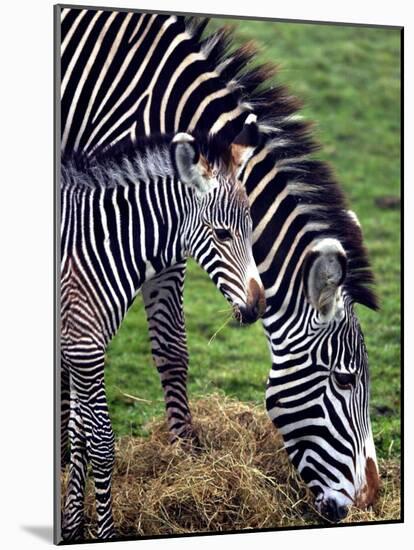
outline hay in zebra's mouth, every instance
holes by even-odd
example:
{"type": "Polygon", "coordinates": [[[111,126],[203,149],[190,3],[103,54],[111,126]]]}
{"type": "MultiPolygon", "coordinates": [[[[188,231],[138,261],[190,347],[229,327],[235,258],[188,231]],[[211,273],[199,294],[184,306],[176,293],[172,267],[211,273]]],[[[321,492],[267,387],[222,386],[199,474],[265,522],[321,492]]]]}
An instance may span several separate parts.
{"type": "MultiPolygon", "coordinates": [[[[280,437],[272,425],[262,407],[253,406],[230,399],[222,395],[215,395],[192,402],[193,420],[202,448],[190,452],[181,444],[170,445],[165,420],[154,421],[150,427],[151,435],[147,438],[124,437],[117,440],[116,457],[113,484],[113,510],[118,537],[126,537],[228,531],[327,524],[317,513],[312,503],[312,497],[289,462],[280,437]]],[[[381,496],[374,509],[365,511],[352,509],[344,523],[400,519],[400,478],[399,463],[383,460],[379,465],[382,478],[381,496]]],[[[87,518],[85,535],[89,538],[95,536],[93,482],[88,482],[86,505],[87,518]]]]}

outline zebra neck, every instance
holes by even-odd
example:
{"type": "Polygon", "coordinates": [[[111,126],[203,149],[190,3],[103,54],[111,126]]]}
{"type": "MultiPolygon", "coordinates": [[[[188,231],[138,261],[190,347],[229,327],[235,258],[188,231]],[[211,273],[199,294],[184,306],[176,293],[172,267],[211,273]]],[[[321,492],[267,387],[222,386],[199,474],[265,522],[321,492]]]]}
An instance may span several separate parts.
{"type": "Polygon", "coordinates": [[[109,187],[97,187],[62,185],[62,264],[67,259],[73,259],[89,270],[105,285],[110,280],[120,298],[120,308],[124,315],[143,283],[166,268],[184,259],[184,242],[186,211],[188,204],[182,184],[169,178],[160,178],[157,182],[149,181],[127,182],[109,187]]]}
{"type": "Polygon", "coordinates": [[[275,358],[275,363],[279,362],[277,358],[291,352],[297,340],[300,339],[302,328],[307,326],[315,314],[314,310],[309,304],[303,294],[296,294],[289,298],[279,305],[274,304],[276,297],[274,296],[267,300],[268,312],[270,312],[263,321],[264,327],[268,335],[271,349],[272,359],[275,358]]]}
{"type": "Polygon", "coordinates": [[[343,328],[353,315],[352,303],[343,288],[338,300],[338,307],[333,318],[328,321],[321,316],[307,300],[302,287],[296,299],[291,301],[291,306],[282,310],[279,315],[268,316],[263,320],[268,339],[272,363],[272,367],[269,376],[269,385],[275,387],[288,383],[286,377],[294,377],[300,372],[309,372],[316,376],[318,372],[328,372],[332,363],[339,365],[344,360],[344,356],[336,356],[339,348],[336,343],[339,335],[343,333],[343,328]]]}
{"type": "MultiPolygon", "coordinates": [[[[184,226],[187,204],[181,183],[171,178],[157,178],[157,181],[142,181],[122,188],[118,188],[110,194],[110,204],[114,206],[114,210],[119,209],[120,225],[124,230],[128,229],[130,243],[133,247],[133,252],[140,282],[144,282],[168,267],[184,259],[184,226]],[[113,195],[117,197],[116,202],[113,195]]],[[[123,244],[125,249],[127,242],[127,238],[123,244]]]]}

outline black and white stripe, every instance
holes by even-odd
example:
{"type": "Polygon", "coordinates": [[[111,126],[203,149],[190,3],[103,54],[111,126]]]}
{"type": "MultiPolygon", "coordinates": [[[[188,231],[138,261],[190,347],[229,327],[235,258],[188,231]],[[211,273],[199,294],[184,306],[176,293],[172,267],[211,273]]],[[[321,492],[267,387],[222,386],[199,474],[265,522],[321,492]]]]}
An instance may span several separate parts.
{"type": "Polygon", "coordinates": [[[252,228],[247,198],[229,165],[225,171],[225,163],[211,165],[211,175],[205,171],[213,141],[198,144],[190,135],[179,133],[172,139],[164,138],[154,144],[150,140],[142,151],[133,145],[129,150],[113,151],[86,163],[69,158],[63,160],[61,183],[61,346],[63,378],[70,393],[70,418],[69,422],[70,454],[69,478],[62,528],[65,539],[82,535],[84,489],[87,461],[91,463],[95,485],[99,537],[106,538],[114,535],[111,508],[111,478],[114,459],[114,438],[108,413],[104,383],[104,357],[106,346],[119,327],[135,296],[145,282],[191,255],[206,271],[243,319],[243,311],[252,308],[256,313],[250,313],[249,321],[259,314],[257,303],[248,303],[251,284],[261,285],[253,259],[251,246],[252,228]],[[222,230],[232,236],[224,242],[218,236],[222,230]],[[200,155],[196,155],[196,146],[201,147],[200,155]]]}
{"type": "MultiPolygon", "coordinates": [[[[231,121],[239,117],[246,109],[223,83],[230,64],[211,67],[221,47],[218,37],[198,43],[206,22],[191,21],[186,24],[181,17],[98,10],[63,9],[61,29],[61,65],[62,75],[61,98],[62,134],[61,145],[63,150],[77,151],[90,155],[123,138],[135,140],[136,136],[182,131],[211,130],[216,134],[225,126],[232,126],[231,121]]],[[[243,123],[238,120],[238,132],[243,123]]]]}
{"type": "MultiPolygon", "coordinates": [[[[254,110],[265,138],[243,170],[242,176],[249,199],[254,228],[254,254],[266,291],[267,308],[264,323],[272,360],[266,396],[267,409],[273,421],[283,432],[290,457],[316,495],[319,510],[332,519],[340,519],[351,501],[362,506],[373,502],[375,490],[376,459],[368,412],[369,392],[367,357],[362,335],[353,307],[355,301],[376,309],[376,300],[369,288],[372,279],[359,225],[347,210],[343,196],[325,164],[309,159],[316,144],[309,134],[306,123],[297,117],[298,103],[282,87],[265,85],[272,67],[245,68],[255,52],[250,46],[231,52],[229,35],[222,31],[204,40],[200,36],[206,22],[159,16],[129,14],[131,24],[130,37],[112,51],[113,56],[104,53],[102,59],[131,59],[131,65],[124,65],[125,79],[124,85],[131,97],[127,106],[108,118],[104,129],[96,131],[92,139],[87,135],[78,142],[79,149],[89,156],[116,141],[135,140],[137,136],[168,130],[204,129],[230,143],[240,130],[247,112],[254,110]],[[329,316],[318,310],[315,289],[309,296],[307,274],[316,254],[333,241],[346,260],[344,276],[331,297],[329,316]],[[130,43],[141,44],[129,57],[130,43]]],[[[185,384],[188,365],[182,299],[185,265],[183,261],[143,286],[143,294],[149,322],[154,358],[162,379],[172,437],[181,436],[194,437],[185,384]],[[152,287],[157,284],[160,308],[152,295],[152,287]]],[[[67,136],[76,134],[86,109],[78,100],[73,108],[80,118],[68,121],[67,136]]],[[[110,97],[101,77],[102,92],[97,93],[93,109],[99,111],[102,97],[110,97]]],[[[119,96],[114,89],[110,92],[114,105],[119,96]]],[[[91,56],[91,46],[85,52],[83,64],[91,56]]],[[[127,15],[117,14],[119,26],[127,15]]],[[[80,14],[71,13],[72,21],[80,14]]],[[[94,11],[87,15],[92,20],[94,11]]]]}

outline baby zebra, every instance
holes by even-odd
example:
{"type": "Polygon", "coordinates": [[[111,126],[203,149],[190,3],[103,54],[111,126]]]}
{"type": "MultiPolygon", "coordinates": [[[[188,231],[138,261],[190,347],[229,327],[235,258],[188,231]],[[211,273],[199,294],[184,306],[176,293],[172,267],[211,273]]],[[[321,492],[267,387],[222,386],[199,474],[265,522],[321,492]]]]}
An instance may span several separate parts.
{"type": "Polygon", "coordinates": [[[236,318],[241,322],[253,323],[263,313],[265,306],[264,291],[252,254],[252,226],[247,197],[237,178],[253,150],[246,137],[255,134],[251,124],[247,124],[232,146],[224,148],[216,139],[196,138],[182,132],[172,137],[161,136],[124,150],[114,147],[92,161],[69,158],[62,160],[61,203],[61,344],[62,384],[70,384],[70,418],[69,423],[70,455],[69,476],[62,522],[62,534],[65,539],[81,538],[83,534],[84,496],[87,462],[91,465],[95,485],[98,537],[107,539],[115,534],[111,506],[111,479],[114,460],[114,437],[108,413],[104,383],[104,355],[108,343],[117,330],[143,283],[167,268],[191,255],[202,266],[233,307],[236,318]]]}

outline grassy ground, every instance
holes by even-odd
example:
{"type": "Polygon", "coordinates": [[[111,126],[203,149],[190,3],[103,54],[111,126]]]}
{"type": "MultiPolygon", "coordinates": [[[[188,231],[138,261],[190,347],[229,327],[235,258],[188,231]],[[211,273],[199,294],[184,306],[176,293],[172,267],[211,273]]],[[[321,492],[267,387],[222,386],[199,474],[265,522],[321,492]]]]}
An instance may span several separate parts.
{"type": "MultiPolygon", "coordinates": [[[[347,193],[352,207],[360,218],[377,279],[382,308],[378,314],[358,307],[369,353],[372,383],[372,419],[378,453],[381,458],[398,458],[400,449],[400,212],[387,197],[398,198],[400,186],[399,95],[399,30],[242,21],[237,23],[237,41],[242,42],[253,39],[261,49],[260,60],[277,62],[282,65],[278,80],[288,83],[293,93],[305,101],[304,115],[317,122],[316,134],[324,146],[321,156],[330,162],[347,193]]],[[[260,325],[238,330],[228,325],[209,346],[209,339],[220,326],[225,304],[221,296],[197,266],[190,264],[185,293],[185,305],[191,362],[189,389],[192,398],[219,390],[245,401],[263,403],[265,383],[270,365],[266,343],[260,325]]],[[[158,376],[152,363],[142,302],[139,296],[108,350],[107,390],[114,430],[117,436],[146,434],[146,422],[162,412],[164,407],[158,376]],[[125,393],[145,399],[149,402],[131,400],[125,393]]]]}

